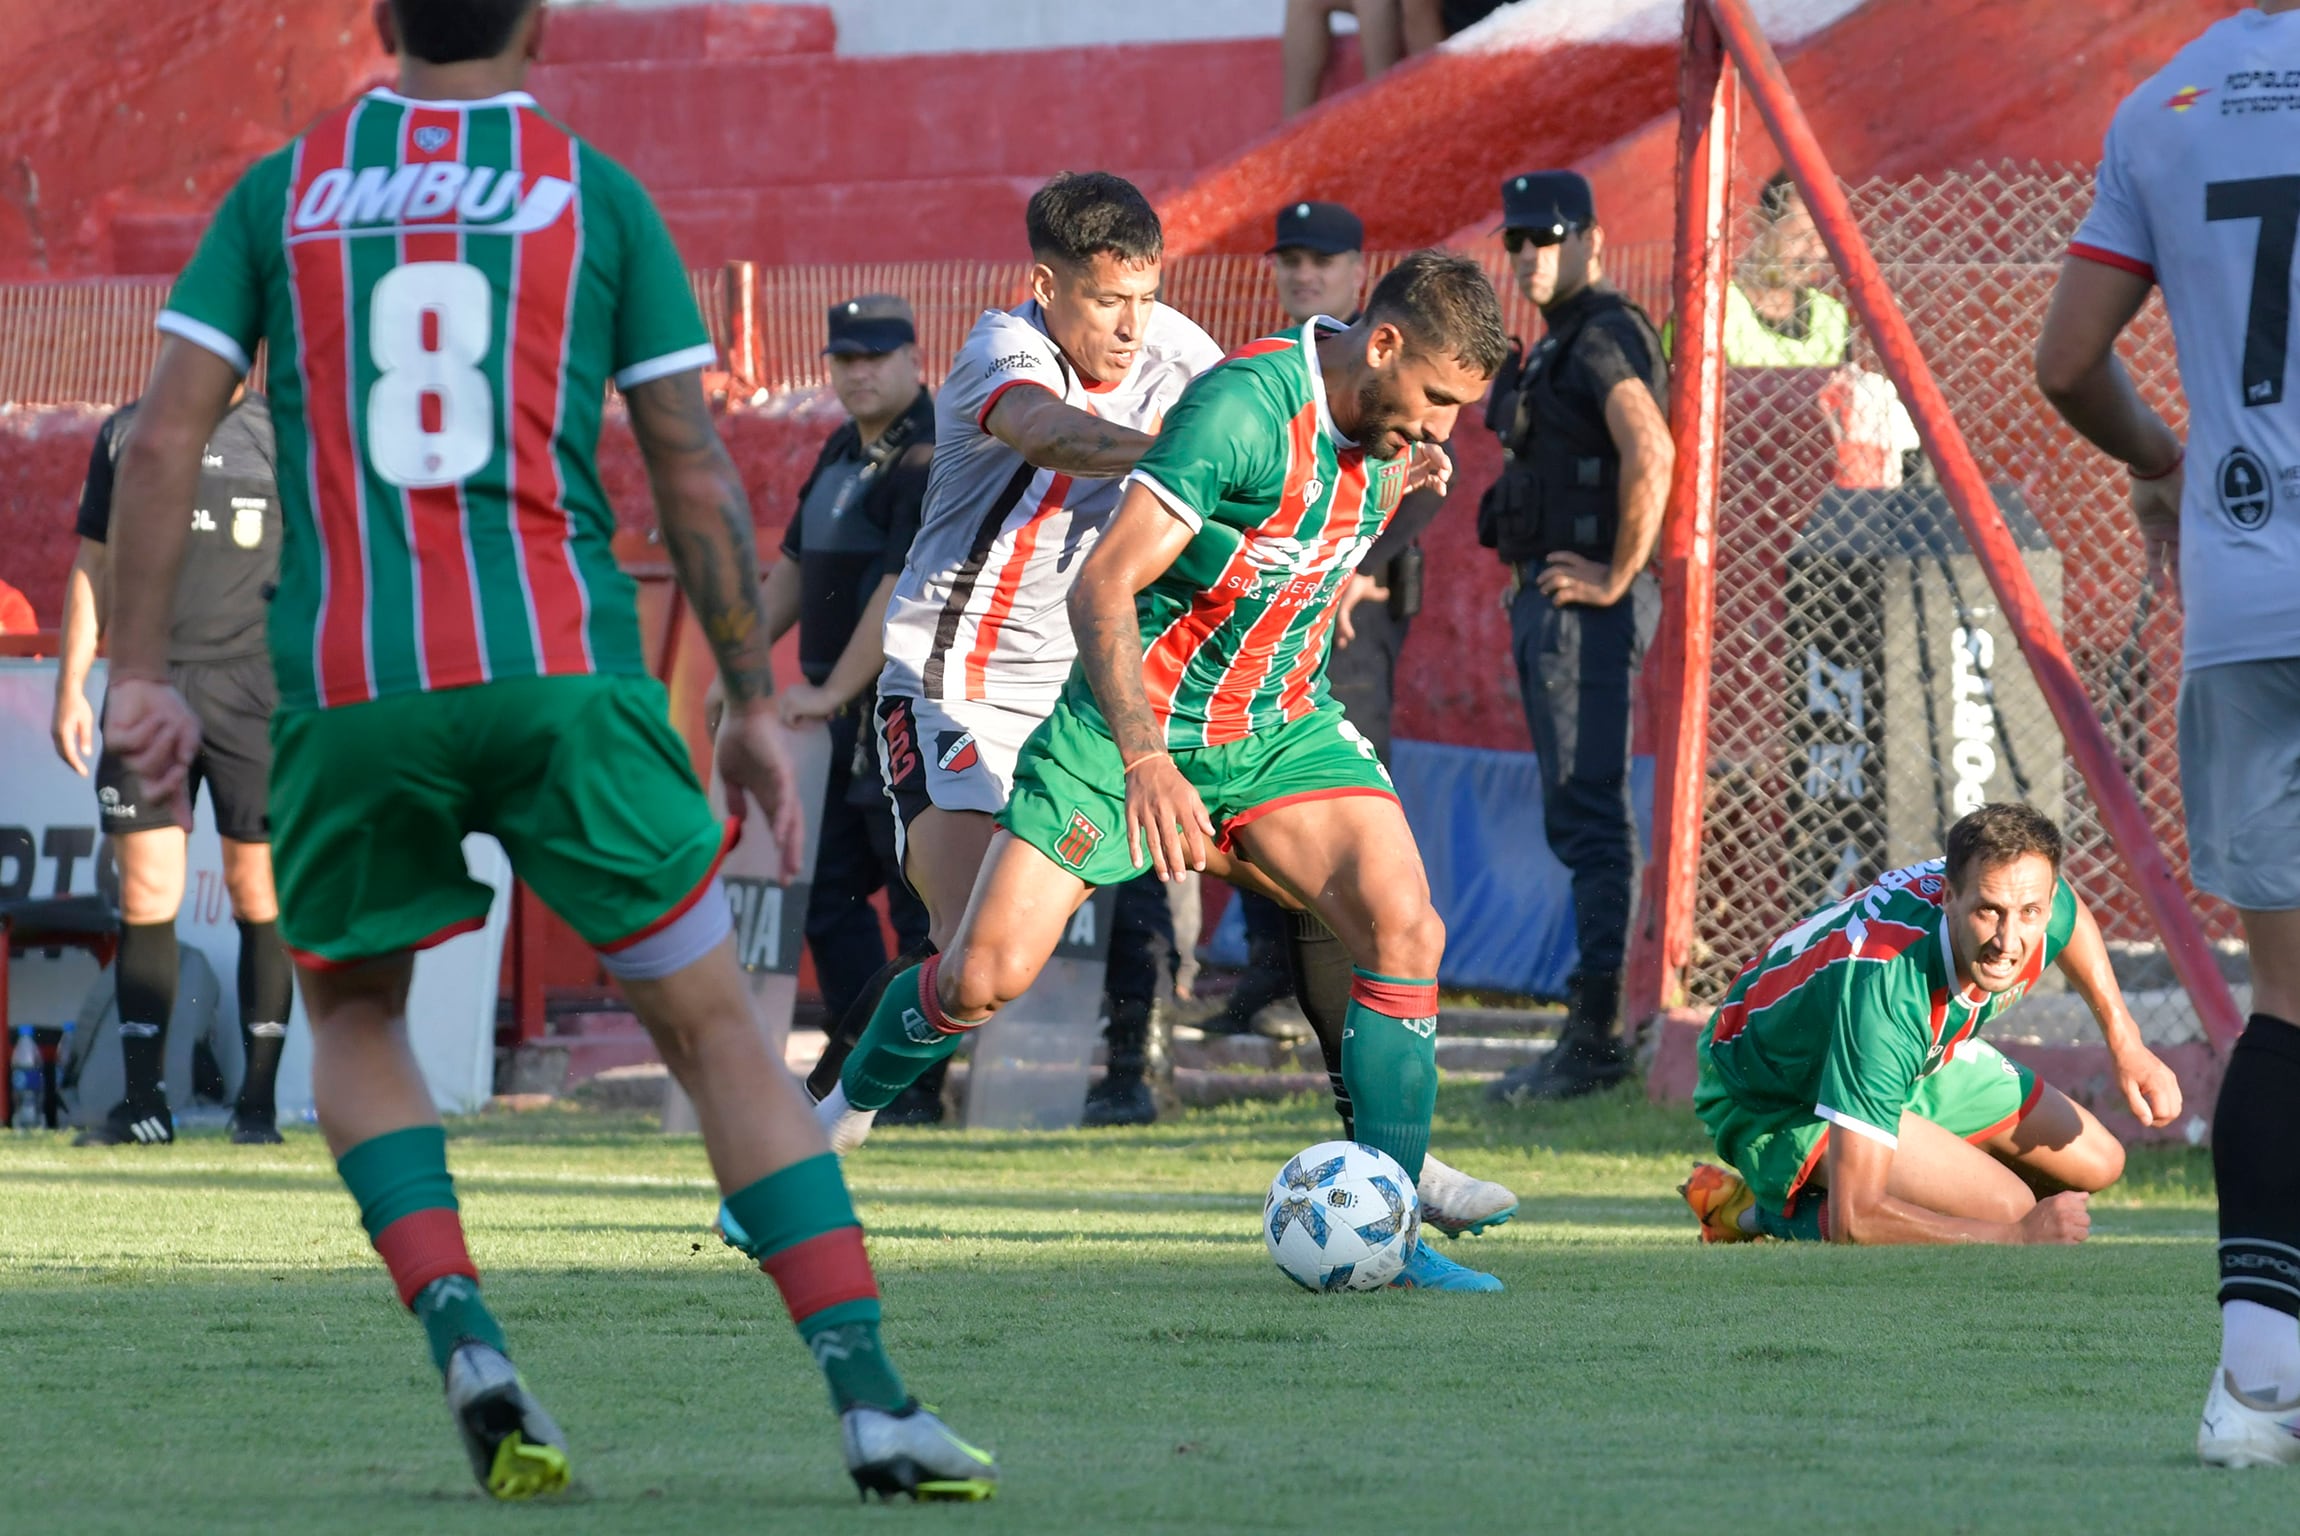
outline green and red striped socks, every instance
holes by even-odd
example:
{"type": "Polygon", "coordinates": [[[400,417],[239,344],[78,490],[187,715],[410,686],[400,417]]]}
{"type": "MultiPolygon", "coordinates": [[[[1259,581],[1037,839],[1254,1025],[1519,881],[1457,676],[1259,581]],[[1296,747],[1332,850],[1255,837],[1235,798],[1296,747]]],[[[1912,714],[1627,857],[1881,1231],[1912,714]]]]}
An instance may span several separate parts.
{"type": "Polygon", "coordinates": [[[480,1297],[479,1278],[464,1241],[453,1182],[447,1168],[444,1129],[434,1125],[410,1127],[374,1137],[347,1150],[338,1160],[338,1172],[360,1209],[362,1223],[391,1275],[400,1298],[424,1326],[436,1365],[443,1371],[457,1344],[472,1339],[503,1351],[503,1331],[480,1297]]]}
{"type": "Polygon", "coordinates": [[[740,1245],[776,1283],[792,1319],[825,1376],[835,1407],[841,1411],[859,1405],[891,1410],[903,1407],[909,1398],[880,1341],[881,1306],[863,1235],[835,1156],[825,1153],[787,1166],[725,1197],[725,1207],[742,1234],[740,1245]]]}
{"type": "Polygon", "coordinates": [[[1438,993],[1436,979],[1399,979],[1354,968],[1342,1040],[1342,1075],[1353,1110],[1354,1139],[1391,1155],[1411,1178],[1418,1180],[1426,1156],[1436,1097],[1435,1035],[1438,993]]]}

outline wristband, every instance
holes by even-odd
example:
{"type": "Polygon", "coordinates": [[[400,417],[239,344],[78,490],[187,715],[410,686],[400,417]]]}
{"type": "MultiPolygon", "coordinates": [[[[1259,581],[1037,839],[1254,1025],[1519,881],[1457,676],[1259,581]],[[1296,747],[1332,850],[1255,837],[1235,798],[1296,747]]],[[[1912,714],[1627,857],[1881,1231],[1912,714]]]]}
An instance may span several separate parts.
{"type": "Polygon", "coordinates": [[[1158,758],[1169,756],[1167,752],[1160,750],[1147,754],[1125,765],[1122,771],[1122,775],[1129,775],[1137,768],[1158,758]]]}
{"type": "Polygon", "coordinates": [[[2128,465],[2128,472],[2133,480],[2141,482],[2155,482],[2168,477],[2183,465],[2185,458],[2185,451],[2184,447],[2176,451],[2175,459],[2163,469],[2154,473],[2143,473],[2128,465]]]}
{"type": "Polygon", "coordinates": [[[149,669],[108,664],[107,671],[107,682],[138,681],[172,687],[172,679],[164,669],[149,669]]]}

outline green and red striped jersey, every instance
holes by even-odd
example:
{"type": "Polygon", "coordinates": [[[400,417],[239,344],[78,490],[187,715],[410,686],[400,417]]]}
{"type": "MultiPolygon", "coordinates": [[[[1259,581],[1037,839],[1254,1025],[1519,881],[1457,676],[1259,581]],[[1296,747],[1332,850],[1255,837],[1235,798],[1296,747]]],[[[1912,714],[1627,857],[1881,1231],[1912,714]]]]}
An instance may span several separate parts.
{"type": "MultiPolygon", "coordinates": [[[[1167,572],[1138,595],[1147,695],[1170,749],[1231,743],[1311,712],[1326,699],[1325,667],[1341,585],[1361,561],[1400,501],[1407,459],[1374,460],[1338,432],[1328,408],[1315,345],[1318,320],[1296,333],[1251,343],[1188,386],[1132,476],[1193,530],[1190,541],[1167,572]]],[[[1073,675],[1073,705],[1089,698],[1082,675],[1073,675]]]]}
{"type": "Polygon", "coordinates": [[[644,674],[633,584],[611,555],[615,520],[596,465],[606,383],[625,387],[708,365],[714,354],[674,247],[648,195],[630,175],[544,114],[525,93],[434,104],[375,89],[323,118],[287,147],[255,164],[232,189],[174,289],[159,326],[246,369],[259,340],[267,344],[285,538],[268,631],[283,707],[328,707],[503,678],[588,673],[644,674]]]}
{"type": "Polygon", "coordinates": [[[1809,1114],[1890,1144],[1916,1081],[1945,1065],[1955,1047],[2025,997],[2069,942],[2077,922],[2078,898],[2065,880],[2057,881],[2044,939],[2013,988],[1997,994],[1969,991],[1957,980],[1944,909],[1948,890],[1943,859],[1887,872],[1873,885],[1816,913],[1771,945],[1739,974],[1709,1025],[1708,1064],[1740,1105],[1809,1114]]]}

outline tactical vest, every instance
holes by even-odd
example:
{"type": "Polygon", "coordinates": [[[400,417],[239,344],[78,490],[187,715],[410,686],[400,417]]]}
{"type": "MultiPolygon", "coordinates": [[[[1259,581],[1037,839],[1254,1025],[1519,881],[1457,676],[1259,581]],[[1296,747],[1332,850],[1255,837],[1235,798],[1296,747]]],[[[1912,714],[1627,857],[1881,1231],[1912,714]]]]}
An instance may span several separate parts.
{"type": "Polygon", "coordinates": [[[1566,398],[1559,382],[1574,345],[1591,321],[1620,311],[1630,315],[1655,359],[1661,356],[1661,341],[1641,307],[1615,291],[1596,289],[1565,324],[1549,331],[1526,359],[1512,392],[1495,391],[1487,422],[1501,438],[1505,460],[1502,473],[1481,504],[1479,537],[1509,565],[1540,561],[1557,552],[1571,552],[1602,563],[1613,559],[1619,522],[1619,455],[1601,410],[1566,398]]]}

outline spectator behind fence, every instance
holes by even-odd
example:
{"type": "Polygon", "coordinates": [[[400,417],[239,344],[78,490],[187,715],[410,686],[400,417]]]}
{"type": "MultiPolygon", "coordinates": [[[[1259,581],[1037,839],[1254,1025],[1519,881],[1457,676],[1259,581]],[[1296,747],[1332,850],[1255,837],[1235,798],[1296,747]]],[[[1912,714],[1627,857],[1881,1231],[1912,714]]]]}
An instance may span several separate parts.
{"type": "MultiPolygon", "coordinates": [[[[923,384],[912,309],[898,296],[873,293],[831,307],[825,348],[833,390],[850,418],[831,433],[800,492],[775,564],[764,578],[765,607],[774,639],[797,626],[802,681],[778,695],[785,723],[823,722],[831,739],[830,769],[822,805],[816,869],[804,922],[825,1009],[837,1021],[888,957],[871,894],[884,887],[900,950],[911,957],[926,954],[927,913],[901,876],[874,743],[861,729],[881,666],[885,610],[918,525],[934,447],[933,399],[923,384]]],[[[903,1124],[941,1119],[940,1075],[889,1113],[903,1124]]]]}
{"type": "Polygon", "coordinates": [[[1496,10],[1503,0],[1287,0],[1283,37],[1285,84],[1284,113],[1288,118],[1316,103],[1332,52],[1331,18],[1345,11],[1355,16],[1366,78],[1370,81],[1403,58],[1426,51],[1496,10]]]}
{"type": "Polygon", "coordinates": [[[1628,786],[1631,686],[1659,620],[1659,583],[1646,569],[1658,537],[1674,459],[1663,406],[1668,391],[1661,343],[1645,313],[1602,279],[1603,238],[1588,181],[1569,170],[1518,175],[1503,186],[1505,240],[1519,289],[1544,312],[1545,335],[1521,365],[1497,376],[1487,415],[1505,450],[1504,470],[1479,507],[1479,537],[1507,566],[1513,648],[1528,725],[1541,768],[1548,842],[1571,876],[1579,955],[1567,1026],[1550,1056],[1497,1082],[1494,1096],[1508,1100],[1574,1096],[1616,1084],[1627,1074],[1627,1053],[1617,1035],[1621,970],[1630,916],[1634,831],[1628,786]]]}
{"type": "Polygon", "coordinates": [[[1834,368],[1848,361],[1851,339],[1851,317],[1844,303],[1818,286],[1828,275],[1828,256],[1809,210],[1786,170],[1776,172],[1762,187],[1758,201],[1759,227],[1726,296],[1725,356],[1731,366],[1761,368],[1834,368]]]}

